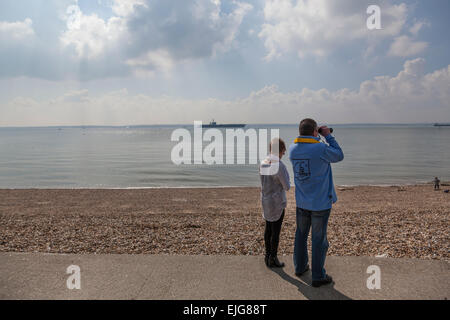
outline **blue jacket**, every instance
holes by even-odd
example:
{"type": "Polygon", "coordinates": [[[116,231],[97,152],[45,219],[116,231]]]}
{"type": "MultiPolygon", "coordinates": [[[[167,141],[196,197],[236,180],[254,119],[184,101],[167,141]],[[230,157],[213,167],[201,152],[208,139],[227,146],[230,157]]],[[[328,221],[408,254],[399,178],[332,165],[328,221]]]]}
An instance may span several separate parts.
{"type": "Polygon", "coordinates": [[[312,136],[301,136],[296,139],[296,143],[290,146],[289,151],[289,157],[292,163],[293,167],[295,185],[296,201],[297,207],[308,210],[317,211],[331,209],[333,203],[337,202],[337,197],[335,192],[332,174],[331,163],[342,161],[344,157],[343,152],[333,136],[330,134],[325,139],[329,145],[320,142],[320,139],[312,136]]]}

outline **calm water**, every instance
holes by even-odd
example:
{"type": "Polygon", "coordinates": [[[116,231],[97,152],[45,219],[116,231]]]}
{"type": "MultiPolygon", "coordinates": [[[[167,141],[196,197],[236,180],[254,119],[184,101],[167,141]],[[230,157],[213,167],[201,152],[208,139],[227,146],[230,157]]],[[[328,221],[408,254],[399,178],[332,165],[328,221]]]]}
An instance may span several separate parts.
{"type": "MultiPolygon", "coordinates": [[[[259,186],[259,181],[256,165],[174,165],[170,158],[172,147],[178,143],[170,140],[171,134],[176,127],[164,127],[98,128],[94,127],[82,128],[0,128],[0,188],[85,188],[168,187],[199,186],[259,186]]],[[[435,127],[428,125],[375,126],[351,125],[336,125],[334,134],[344,151],[345,157],[344,161],[333,165],[335,183],[339,185],[370,184],[405,184],[431,181],[436,175],[442,180],[450,180],[450,127],[435,127]]],[[[289,145],[297,135],[298,125],[290,126],[247,126],[247,128],[279,128],[281,136],[289,145]]],[[[291,171],[289,159],[283,159],[291,171]]],[[[204,142],[204,147],[209,143],[204,142]]]]}

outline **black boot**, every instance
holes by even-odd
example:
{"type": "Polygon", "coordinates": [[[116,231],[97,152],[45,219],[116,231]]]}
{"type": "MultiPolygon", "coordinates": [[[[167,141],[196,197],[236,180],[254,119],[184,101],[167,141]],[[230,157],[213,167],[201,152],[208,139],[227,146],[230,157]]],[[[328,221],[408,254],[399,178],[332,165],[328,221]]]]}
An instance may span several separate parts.
{"type": "Polygon", "coordinates": [[[271,253],[272,247],[271,249],[270,241],[265,234],[265,265],[268,267],[270,267],[270,259],[271,253]]]}
{"type": "Polygon", "coordinates": [[[332,277],[327,274],[326,274],[324,279],[312,281],[312,286],[315,287],[320,287],[320,286],[328,284],[333,282],[332,277]]]}
{"type": "Polygon", "coordinates": [[[285,266],[285,264],[284,263],[279,261],[277,257],[277,255],[273,255],[269,257],[269,267],[274,268],[272,267],[281,268],[285,266]]]}

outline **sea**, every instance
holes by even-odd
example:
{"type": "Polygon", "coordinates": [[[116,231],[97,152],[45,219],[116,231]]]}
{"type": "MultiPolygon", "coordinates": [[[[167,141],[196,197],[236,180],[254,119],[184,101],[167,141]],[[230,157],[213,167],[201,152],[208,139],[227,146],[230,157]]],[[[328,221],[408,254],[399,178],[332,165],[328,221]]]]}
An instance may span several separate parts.
{"type": "MultiPolygon", "coordinates": [[[[236,158],[246,159],[244,164],[175,164],[172,156],[173,150],[180,142],[171,138],[176,129],[185,129],[194,137],[194,125],[161,125],[157,126],[123,126],[119,127],[91,126],[57,127],[0,127],[0,188],[155,188],[259,186],[258,164],[250,163],[249,152],[249,140],[246,150],[236,150],[236,158]]],[[[343,161],[332,165],[335,184],[344,186],[367,185],[404,185],[430,182],[437,176],[442,181],[450,181],[450,127],[436,127],[431,124],[342,124],[329,126],[334,128],[333,134],[343,150],[345,157],[343,161]]],[[[269,132],[268,143],[271,129],[278,129],[280,136],[289,146],[298,135],[298,124],[288,125],[247,125],[244,130],[253,129],[258,133],[265,129],[269,132]]],[[[291,165],[287,155],[283,159],[293,180],[291,165]]],[[[205,149],[211,142],[202,141],[201,150],[205,149]]],[[[221,129],[224,137],[226,129],[221,129]]]]}

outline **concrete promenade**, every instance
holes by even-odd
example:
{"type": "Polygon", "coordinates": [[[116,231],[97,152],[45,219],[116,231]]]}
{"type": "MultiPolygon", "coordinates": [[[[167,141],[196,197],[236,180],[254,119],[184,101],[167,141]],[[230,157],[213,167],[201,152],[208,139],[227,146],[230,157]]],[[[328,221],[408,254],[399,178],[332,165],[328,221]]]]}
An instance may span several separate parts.
{"type": "Polygon", "coordinates": [[[336,280],[334,284],[317,288],[311,287],[311,271],[307,273],[298,279],[294,274],[291,256],[281,256],[280,259],[286,263],[286,268],[269,270],[264,264],[262,256],[192,256],[170,255],[77,255],[30,253],[0,253],[0,299],[257,299],[447,299],[450,295],[450,267],[447,261],[364,257],[327,257],[326,266],[327,272],[336,280]],[[67,280],[70,275],[65,272],[70,265],[80,266],[80,279],[81,289],[67,289],[67,280]],[[367,272],[367,267],[377,265],[381,273],[380,289],[367,289],[367,279],[372,275],[367,272]]]}

